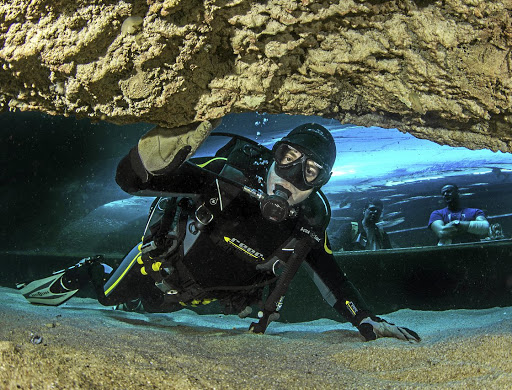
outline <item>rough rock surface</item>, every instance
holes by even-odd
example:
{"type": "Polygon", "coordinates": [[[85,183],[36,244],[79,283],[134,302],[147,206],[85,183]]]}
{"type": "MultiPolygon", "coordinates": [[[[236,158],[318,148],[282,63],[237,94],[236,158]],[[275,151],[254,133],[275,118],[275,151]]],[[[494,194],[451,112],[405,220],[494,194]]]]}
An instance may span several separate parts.
{"type": "Polygon", "coordinates": [[[144,121],[171,127],[243,111],[316,115],[337,118],[343,123],[395,127],[438,143],[512,152],[512,33],[512,0],[424,0],[360,1],[356,0],[320,1],[271,0],[254,2],[243,0],[3,0],[0,4],[0,104],[3,110],[31,110],[125,123],[144,121]]]}

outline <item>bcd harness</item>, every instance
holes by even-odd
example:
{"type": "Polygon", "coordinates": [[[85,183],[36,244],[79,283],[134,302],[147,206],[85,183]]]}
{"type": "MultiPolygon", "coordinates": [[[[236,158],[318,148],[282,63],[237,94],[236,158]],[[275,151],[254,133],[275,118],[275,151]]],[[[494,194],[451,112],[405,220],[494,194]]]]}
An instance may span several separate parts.
{"type": "Polygon", "coordinates": [[[220,292],[230,295],[242,292],[249,295],[262,290],[265,286],[274,284],[259,314],[260,322],[251,324],[252,331],[256,333],[264,333],[269,323],[279,317],[278,312],[282,305],[284,295],[294,276],[313,245],[317,244],[319,237],[310,226],[306,226],[300,223],[301,218],[297,218],[297,224],[294,233],[264,261],[255,263],[255,267],[262,275],[260,281],[252,285],[203,287],[198,284],[183,262],[183,258],[194,244],[199,236],[206,231],[232,200],[243,191],[240,187],[236,187],[229,182],[246,180],[242,172],[227,164],[215,179],[214,184],[205,191],[203,195],[194,200],[186,197],[156,198],[151,207],[141,247],[141,272],[150,276],[155,280],[155,286],[162,291],[164,299],[163,305],[190,302],[211,301],[208,297],[220,292]]]}

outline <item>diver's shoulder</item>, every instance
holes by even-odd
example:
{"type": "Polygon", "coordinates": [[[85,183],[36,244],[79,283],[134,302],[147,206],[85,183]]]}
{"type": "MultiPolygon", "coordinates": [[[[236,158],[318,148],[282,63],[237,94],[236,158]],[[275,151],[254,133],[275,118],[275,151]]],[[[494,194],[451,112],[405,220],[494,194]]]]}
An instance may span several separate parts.
{"type": "Polygon", "coordinates": [[[308,220],[309,224],[324,229],[326,228],[330,221],[331,213],[329,202],[321,190],[315,192],[305,200],[302,206],[303,213],[304,217],[308,220]]]}

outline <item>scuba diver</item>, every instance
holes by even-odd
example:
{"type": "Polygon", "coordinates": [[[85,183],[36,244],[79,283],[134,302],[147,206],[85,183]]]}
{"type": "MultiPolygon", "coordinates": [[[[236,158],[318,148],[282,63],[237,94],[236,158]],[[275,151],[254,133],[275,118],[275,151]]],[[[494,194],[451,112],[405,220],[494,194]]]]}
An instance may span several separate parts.
{"type": "Polygon", "coordinates": [[[431,213],[428,226],[436,235],[439,239],[438,244],[439,246],[452,244],[478,241],[489,233],[489,224],[482,210],[474,208],[465,208],[460,205],[460,193],[456,184],[445,184],[440,191],[447,206],[443,209],[436,210],[431,213]]]}
{"type": "Polygon", "coordinates": [[[224,313],[237,313],[241,318],[249,316],[253,306],[259,307],[258,321],[251,324],[250,331],[263,334],[270,323],[278,319],[286,291],[299,267],[305,266],[325,300],[356,327],[366,340],[389,337],[418,342],[421,338],[412,330],[397,326],[373,315],[364,303],[360,295],[335,262],[325,231],[330,219],[329,203],[320,188],[329,181],[336,156],[336,144],[330,132],[320,124],[308,123],[296,127],[270,150],[249,139],[229,134],[232,138],[211,157],[191,158],[199,146],[216,125],[208,121],[171,130],[157,127],[149,131],[118,165],[116,181],[123,190],[133,195],[155,196],[142,241],[126,257],[115,271],[109,272],[99,256],[85,259],[75,266],[44,279],[20,286],[24,295],[30,302],[57,305],[68,299],[89,281],[94,285],[99,302],[104,305],[141,304],[146,312],[173,312],[188,304],[196,305],[218,300],[224,309],[224,313]]]}

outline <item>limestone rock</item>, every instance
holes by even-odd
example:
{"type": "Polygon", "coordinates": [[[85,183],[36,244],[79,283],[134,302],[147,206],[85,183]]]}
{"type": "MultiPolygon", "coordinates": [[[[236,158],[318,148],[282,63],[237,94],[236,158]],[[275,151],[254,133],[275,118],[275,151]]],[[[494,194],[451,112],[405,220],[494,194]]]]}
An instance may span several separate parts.
{"type": "Polygon", "coordinates": [[[248,111],[314,115],[336,118],[343,123],[395,127],[438,143],[512,152],[512,55],[512,1],[458,0],[400,0],[384,1],[334,0],[315,1],[270,0],[263,2],[240,0],[148,0],[144,2],[84,0],[9,0],[0,3],[0,105],[3,110],[32,110],[122,123],[149,122],[168,127],[175,127],[198,121],[218,118],[228,113],[248,111]]]}

